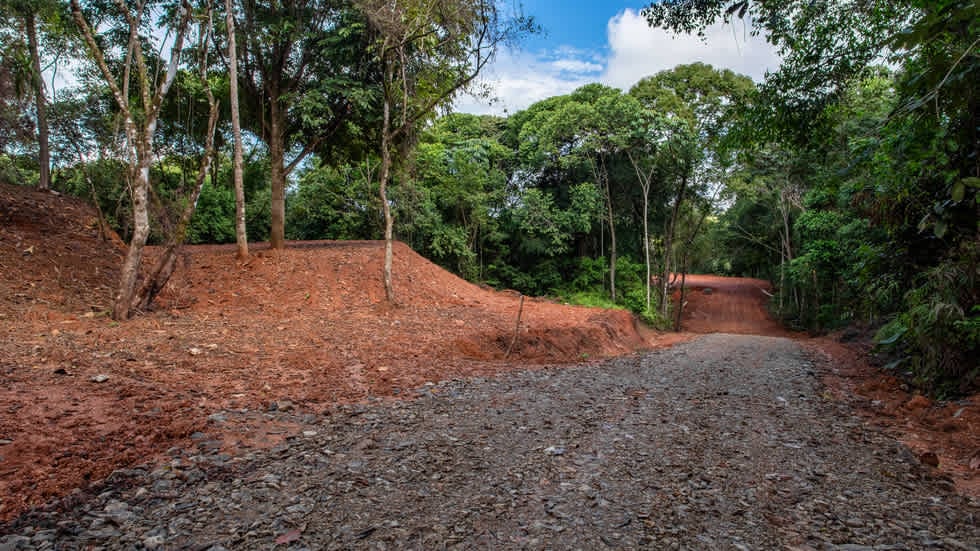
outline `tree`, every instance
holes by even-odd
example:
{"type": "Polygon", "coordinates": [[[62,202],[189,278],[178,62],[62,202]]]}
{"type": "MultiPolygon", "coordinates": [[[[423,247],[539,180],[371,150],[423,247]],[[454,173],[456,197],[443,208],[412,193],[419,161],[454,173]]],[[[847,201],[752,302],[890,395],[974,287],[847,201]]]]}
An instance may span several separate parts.
{"type": "Polygon", "coordinates": [[[395,302],[392,280],[392,256],[393,220],[388,194],[393,161],[394,148],[399,146],[403,154],[412,146],[416,124],[433,115],[437,107],[449,105],[457,93],[472,82],[492,58],[504,41],[513,39],[528,28],[526,20],[503,21],[494,2],[490,0],[397,0],[393,2],[380,0],[361,0],[359,4],[366,14],[376,35],[373,51],[382,69],[382,120],[380,142],[381,165],[379,170],[380,192],[385,221],[385,251],[383,279],[388,302],[395,302]]]}
{"type": "Polygon", "coordinates": [[[645,268],[645,308],[647,312],[652,311],[652,299],[651,295],[652,275],[650,254],[651,250],[649,223],[650,198],[651,190],[657,175],[659,150],[665,139],[663,132],[663,120],[644,107],[633,96],[623,96],[628,110],[628,121],[617,141],[618,147],[625,152],[634,171],[642,193],[642,213],[643,253],[645,268]]]}
{"type": "MultiPolygon", "coordinates": [[[[38,166],[39,172],[38,189],[48,190],[51,183],[50,172],[51,166],[49,136],[49,127],[47,113],[47,98],[42,71],[40,37],[42,21],[56,19],[58,7],[53,0],[4,0],[0,5],[0,19],[11,17],[20,21],[19,29],[27,39],[27,55],[21,58],[24,62],[15,64],[16,70],[25,75],[30,84],[35,117],[38,149],[38,166]]],[[[16,59],[20,56],[9,56],[16,59]]],[[[12,43],[17,44],[16,38],[12,43]]]]}
{"type": "Polygon", "coordinates": [[[112,317],[118,320],[128,319],[140,301],[136,287],[144,248],[150,229],[148,210],[151,164],[153,160],[153,145],[162,104],[176,76],[184,43],[191,17],[191,5],[185,0],[178,4],[174,25],[175,37],[165,69],[149,66],[144,53],[152,38],[139,35],[145,28],[145,21],[151,14],[151,5],[147,2],[138,3],[135,10],[120,0],[115,6],[128,32],[127,48],[132,54],[122,68],[122,76],[113,72],[96,37],[96,32],[89,24],[79,0],[71,0],[72,15],[84,38],[91,61],[95,63],[105,82],[109,87],[123,118],[129,160],[129,177],[132,183],[133,233],[121,271],[119,286],[114,299],[112,317]],[[130,61],[135,64],[139,98],[135,101],[125,93],[131,68],[130,61]]]}
{"type": "Polygon", "coordinates": [[[394,190],[395,217],[399,220],[399,237],[408,238],[411,248],[470,279],[485,278],[487,262],[494,264],[498,258],[503,234],[499,214],[504,207],[507,196],[507,169],[513,162],[514,153],[498,141],[506,120],[498,117],[454,113],[435,120],[422,131],[411,162],[410,178],[403,179],[394,190]]]}
{"type": "Polygon", "coordinates": [[[195,183],[175,227],[168,238],[157,260],[136,296],[136,307],[142,310],[147,309],[171,277],[176,265],[177,251],[184,243],[214,156],[214,136],[219,115],[218,103],[211,89],[211,84],[208,80],[208,59],[210,36],[213,26],[211,1],[207,1],[204,13],[200,16],[197,48],[198,62],[198,73],[208,102],[209,112],[204,149],[200,159],[195,183]]]}
{"type": "MultiPolygon", "coordinates": [[[[610,176],[621,154],[616,144],[624,125],[630,124],[621,104],[622,93],[618,90],[599,84],[588,84],[568,95],[550,98],[533,105],[527,111],[512,116],[513,124],[517,130],[515,140],[524,167],[518,176],[529,185],[552,188],[560,203],[567,203],[570,187],[590,180],[602,194],[603,228],[608,231],[609,245],[608,281],[610,298],[615,302],[617,298],[617,283],[616,270],[618,254],[617,212],[615,197],[618,183],[610,176]]],[[[605,256],[605,234],[600,239],[600,254],[605,256]]]]}
{"type": "Polygon", "coordinates": [[[364,129],[355,124],[370,106],[372,86],[379,80],[368,49],[366,26],[361,14],[343,0],[241,0],[241,19],[235,22],[239,75],[250,127],[270,149],[271,215],[270,243],[273,248],[284,247],[285,195],[287,177],[311,154],[317,151],[329,157],[331,147],[339,151],[352,146],[364,129]]]}
{"type": "Polygon", "coordinates": [[[963,392],[978,372],[969,365],[980,349],[977,266],[980,262],[980,182],[978,124],[980,110],[975,83],[980,76],[980,4],[964,0],[879,2],[810,0],[667,0],[647,8],[650,23],[677,31],[696,31],[720,18],[750,14],[766,37],[781,49],[784,61],[779,71],[768,77],[740,135],[753,151],[778,151],[787,167],[806,167],[797,174],[793,201],[781,192],[771,210],[781,210],[778,237],[762,244],[781,251],[784,284],[792,289],[796,323],[817,330],[860,318],[884,326],[876,337],[880,345],[894,355],[890,367],[904,370],[912,381],[938,392],[963,392]],[[885,59],[899,69],[893,78],[874,65],[885,59]],[[790,204],[798,204],[792,224],[786,215],[790,204]]]}
{"type": "Polygon", "coordinates": [[[671,281],[686,263],[677,261],[675,249],[676,238],[686,201],[694,186],[694,192],[706,191],[710,188],[718,189],[727,177],[727,168],[732,163],[723,142],[738,119],[736,113],[745,106],[755,89],[751,79],[728,70],[719,70],[701,62],[677,67],[640,80],[629,92],[648,109],[663,117],[664,147],[660,171],[663,178],[674,183],[670,212],[665,222],[664,237],[664,256],[658,280],[662,315],[667,316],[670,303],[669,296],[671,281]]]}
{"type": "Polygon", "coordinates": [[[240,260],[248,257],[248,252],[243,174],[243,149],[239,109],[238,70],[238,58],[235,32],[235,17],[234,0],[225,0],[228,52],[230,116],[231,120],[234,145],[233,162],[233,175],[235,195],[236,217],[235,229],[236,233],[237,255],[240,260]]]}
{"type": "Polygon", "coordinates": [[[666,0],[648,5],[643,12],[651,26],[664,28],[677,33],[702,33],[707,26],[717,21],[729,22],[736,18],[745,18],[753,24],[752,34],[764,34],[769,42],[775,45],[782,58],[780,68],[768,77],[762,87],[761,110],[758,115],[780,120],[782,126],[803,137],[826,105],[834,100],[865,67],[881,58],[887,46],[908,16],[912,2],[905,0],[889,2],[869,2],[862,0],[666,0]]]}

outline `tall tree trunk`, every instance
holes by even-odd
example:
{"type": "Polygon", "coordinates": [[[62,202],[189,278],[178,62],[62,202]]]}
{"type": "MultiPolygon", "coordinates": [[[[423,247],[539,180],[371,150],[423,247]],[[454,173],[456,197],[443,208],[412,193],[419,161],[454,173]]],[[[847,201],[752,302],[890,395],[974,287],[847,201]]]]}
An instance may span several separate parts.
{"type": "Polygon", "coordinates": [[[284,116],[278,103],[279,97],[270,97],[270,137],[269,141],[271,172],[271,212],[270,245],[273,249],[284,249],[285,191],[286,174],[284,161],[285,157],[283,128],[284,124],[284,116]]]}
{"type": "Polygon", "coordinates": [[[687,185],[687,174],[680,181],[674,204],[665,234],[665,243],[664,266],[661,283],[662,287],[662,302],[661,307],[662,313],[665,317],[669,315],[670,301],[670,296],[671,274],[674,257],[673,248],[673,243],[681,206],[683,202],[687,185]]]}
{"type": "Polygon", "coordinates": [[[385,248],[383,270],[383,280],[387,301],[392,304],[395,300],[392,279],[392,262],[393,252],[392,248],[393,232],[393,220],[387,195],[387,185],[389,180],[392,161],[391,156],[390,103],[386,96],[383,107],[383,123],[381,149],[382,159],[380,171],[380,195],[385,221],[385,248]]]}
{"type": "Polygon", "coordinates": [[[648,224],[649,185],[648,183],[642,187],[643,195],[643,221],[645,266],[646,270],[645,286],[646,296],[646,311],[649,312],[651,308],[651,267],[648,224]]]}
{"type": "MultiPolygon", "coordinates": [[[[786,265],[793,260],[792,242],[792,238],[790,222],[790,205],[786,190],[780,190],[779,204],[779,208],[782,220],[781,245],[780,282],[779,305],[780,315],[784,314],[784,303],[785,273],[786,265]]],[[[799,312],[799,302],[797,299],[796,303],[799,312]]]]}
{"type": "Polygon", "coordinates": [[[243,177],[243,148],[239,112],[237,49],[235,31],[234,0],[225,0],[228,47],[231,119],[234,145],[233,174],[236,210],[236,229],[237,257],[242,260],[248,257],[248,245],[247,241],[245,203],[243,177]]]}
{"type": "Polygon", "coordinates": [[[49,141],[49,130],[46,115],[46,98],[41,70],[35,14],[29,11],[25,17],[25,25],[32,65],[32,76],[31,80],[35,99],[35,106],[37,118],[39,150],[39,176],[38,189],[45,190],[50,189],[50,164],[49,141]]]}
{"type": "Polygon", "coordinates": [[[606,199],[608,223],[609,223],[610,247],[610,296],[612,301],[615,302],[617,297],[616,290],[616,273],[617,251],[617,245],[610,184],[604,165],[600,167],[600,177],[603,181],[606,199]]]}
{"type": "Polygon", "coordinates": [[[679,298],[677,310],[675,314],[674,329],[675,332],[681,332],[681,320],[686,294],[686,282],[687,264],[686,257],[682,267],[681,278],[681,282],[679,298]]]}
{"type": "Polygon", "coordinates": [[[140,16],[129,13],[125,2],[120,2],[118,6],[124,10],[130,27],[129,44],[139,68],[141,94],[143,99],[143,119],[139,125],[133,116],[128,95],[123,94],[118,85],[91,28],[83,15],[79,0],[71,0],[70,5],[73,18],[81,31],[90,54],[113,94],[124,117],[133,186],[133,234],[121,271],[119,288],[114,299],[112,315],[114,319],[123,320],[130,318],[144,248],[149,232],[148,199],[150,188],[150,169],[153,152],[152,147],[159,114],[165,97],[177,74],[180,54],[190,17],[190,6],[186,1],[180,4],[178,10],[179,22],[165,73],[157,84],[151,84],[144,58],[139,47],[140,16]]]}

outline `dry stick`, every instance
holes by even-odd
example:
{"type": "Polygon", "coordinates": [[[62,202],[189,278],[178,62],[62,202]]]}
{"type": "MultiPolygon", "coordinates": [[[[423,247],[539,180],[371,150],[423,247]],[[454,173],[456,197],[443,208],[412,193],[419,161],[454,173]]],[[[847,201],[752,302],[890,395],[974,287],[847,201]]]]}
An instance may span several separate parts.
{"type": "Polygon", "coordinates": [[[524,299],[524,295],[520,295],[520,301],[518,315],[516,320],[514,333],[505,355],[505,359],[509,358],[510,354],[518,339],[520,323],[523,309],[524,299]]]}

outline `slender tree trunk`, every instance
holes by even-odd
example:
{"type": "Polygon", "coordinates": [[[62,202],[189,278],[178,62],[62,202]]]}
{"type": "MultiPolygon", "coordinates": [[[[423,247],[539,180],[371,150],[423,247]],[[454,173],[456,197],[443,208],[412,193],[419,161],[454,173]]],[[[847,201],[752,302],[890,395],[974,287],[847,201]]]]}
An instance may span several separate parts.
{"type": "MultiPolygon", "coordinates": [[[[783,224],[781,235],[781,253],[780,276],[780,285],[779,306],[780,314],[783,314],[784,303],[785,273],[786,264],[793,260],[790,220],[790,206],[787,198],[785,189],[780,191],[780,212],[783,224]]],[[[799,301],[797,300],[797,306],[799,310],[799,301]]]]}
{"type": "Polygon", "coordinates": [[[673,243],[681,206],[683,202],[687,185],[687,177],[686,175],[681,179],[673,208],[665,236],[665,255],[663,279],[662,278],[663,293],[662,312],[665,317],[669,314],[670,300],[669,292],[672,266],[674,257],[673,248],[673,243]]]}
{"type": "Polygon", "coordinates": [[[270,246],[274,249],[284,249],[285,191],[286,174],[284,162],[285,157],[283,128],[284,116],[278,103],[279,97],[271,97],[270,102],[270,137],[269,141],[270,151],[271,177],[271,213],[270,246]]]}
{"type": "Polygon", "coordinates": [[[143,310],[147,309],[169,280],[173,273],[176,265],[177,251],[185,242],[187,230],[196,209],[196,205],[209,171],[214,154],[214,135],[219,112],[217,103],[209,89],[208,94],[211,104],[205,150],[198,171],[194,187],[186,205],[180,217],[159,258],[138,292],[133,298],[133,307],[143,310]]]}
{"type": "Polygon", "coordinates": [[[686,296],[686,285],[687,261],[685,257],[682,269],[681,276],[681,283],[678,306],[675,316],[674,327],[675,332],[681,332],[681,320],[684,303],[686,296]]]}
{"type": "Polygon", "coordinates": [[[144,141],[138,146],[138,167],[133,179],[133,216],[134,228],[125,259],[122,266],[119,287],[115,298],[112,319],[123,321],[131,317],[133,300],[136,292],[136,282],[138,278],[142,255],[149,233],[148,199],[150,166],[151,160],[149,144],[144,141]]]}
{"type": "Polygon", "coordinates": [[[395,303],[392,279],[392,260],[393,220],[387,194],[387,185],[389,180],[392,161],[391,156],[390,105],[386,96],[383,107],[383,124],[381,148],[382,160],[380,171],[380,194],[385,222],[385,248],[383,270],[383,280],[386,296],[389,303],[395,303]]]}
{"type": "Polygon", "coordinates": [[[610,184],[608,176],[605,172],[605,166],[600,168],[606,197],[607,212],[610,234],[610,296],[612,301],[615,302],[617,298],[616,289],[616,273],[617,251],[617,245],[612,203],[610,184]]]}
{"type": "MultiPolygon", "coordinates": [[[[91,56],[112,92],[125,119],[125,125],[133,184],[133,234],[121,271],[119,288],[114,299],[112,315],[114,319],[123,320],[130,318],[144,248],[149,232],[148,199],[150,188],[150,169],[153,151],[152,147],[159,114],[163,101],[176,76],[185,34],[190,18],[189,3],[181,3],[178,9],[179,23],[166,70],[158,84],[151,84],[145,61],[139,48],[140,9],[135,17],[127,11],[126,15],[130,27],[129,46],[134,55],[139,71],[143,113],[143,121],[138,126],[133,116],[128,95],[122,93],[108,65],[91,28],[84,17],[78,0],[71,0],[70,4],[73,18],[81,31],[91,56]]],[[[128,11],[125,2],[119,2],[119,7],[128,11]]]]}
{"type": "Polygon", "coordinates": [[[41,70],[35,15],[29,11],[25,18],[25,24],[32,65],[32,81],[37,119],[39,150],[39,176],[38,189],[45,190],[50,189],[50,164],[49,141],[49,131],[46,113],[46,98],[41,70]]]}
{"type": "Polygon", "coordinates": [[[645,286],[646,294],[646,310],[648,313],[651,309],[651,267],[648,224],[649,185],[648,183],[642,186],[643,196],[643,221],[645,266],[646,270],[645,286]]]}
{"type": "Polygon", "coordinates": [[[234,0],[225,0],[228,48],[231,120],[234,144],[233,174],[236,210],[236,229],[237,257],[242,260],[248,257],[244,187],[243,180],[243,148],[239,112],[238,71],[237,62],[237,50],[235,30],[234,0]]]}

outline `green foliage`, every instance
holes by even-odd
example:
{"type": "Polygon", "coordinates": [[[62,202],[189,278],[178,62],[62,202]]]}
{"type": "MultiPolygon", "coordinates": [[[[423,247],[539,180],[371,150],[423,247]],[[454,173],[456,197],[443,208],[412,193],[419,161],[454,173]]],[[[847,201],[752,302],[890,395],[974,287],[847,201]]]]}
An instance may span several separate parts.
{"type": "Polygon", "coordinates": [[[376,183],[365,181],[362,175],[355,167],[345,166],[339,169],[317,164],[303,173],[295,190],[287,196],[286,225],[286,234],[289,239],[304,240],[330,239],[339,240],[377,238],[380,208],[376,183]]]}
{"type": "Polygon", "coordinates": [[[600,200],[600,191],[589,182],[573,186],[569,189],[570,203],[568,210],[556,207],[552,196],[536,188],[526,190],[514,212],[514,216],[522,237],[520,246],[523,251],[529,254],[547,256],[557,256],[569,251],[575,234],[590,231],[600,200]]]}
{"type": "Polygon", "coordinates": [[[38,179],[37,162],[29,156],[21,155],[10,155],[0,152],[0,182],[15,185],[28,185],[35,186],[38,179]]]}
{"type": "Polygon", "coordinates": [[[271,207],[271,191],[267,188],[263,188],[246,195],[246,219],[247,237],[249,241],[267,241],[270,235],[271,221],[270,211],[271,207]]]}
{"type": "Polygon", "coordinates": [[[202,188],[193,217],[187,229],[186,242],[190,244],[205,243],[227,243],[234,242],[236,238],[234,221],[235,213],[234,190],[221,186],[215,186],[207,181],[202,188]]]}
{"type": "Polygon", "coordinates": [[[957,255],[922,273],[917,286],[904,295],[904,308],[876,334],[877,344],[896,358],[890,365],[907,373],[920,385],[940,395],[956,395],[968,390],[980,374],[976,359],[980,351],[980,306],[976,306],[980,260],[980,248],[975,243],[963,246],[957,255]],[[970,310],[963,309],[964,298],[974,301],[970,310]]]}
{"type": "Polygon", "coordinates": [[[127,165],[121,161],[105,159],[83,164],[78,164],[62,169],[55,174],[53,186],[58,191],[78,197],[96,205],[105,218],[107,224],[123,238],[127,239],[131,232],[131,211],[126,184],[127,165]]]}
{"type": "MultiPolygon", "coordinates": [[[[733,186],[734,202],[721,219],[727,229],[716,234],[718,241],[741,250],[732,266],[739,272],[767,275],[779,282],[778,305],[782,315],[796,325],[819,331],[858,321],[873,326],[887,322],[878,333],[878,342],[917,383],[940,394],[965,391],[976,381],[977,244],[980,238],[977,159],[980,155],[977,90],[980,65],[976,38],[980,32],[980,4],[966,0],[882,2],[782,0],[667,0],[652,5],[644,12],[652,24],[680,32],[700,31],[719,18],[749,16],[784,55],[782,66],[750,101],[746,121],[727,145],[741,154],[743,177],[733,186]],[[871,65],[883,57],[890,60],[896,72],[871,65]]],[[[668,106],[669,94],[651,97],[668,106]]]]}
{"type": "Polygon", "coordinates": [[[610,309],[625,309],[620,305],[616,304],[609,299],[608,293],[600,291],[581,291],[561,296],[562,300],[570,304],[590,307],[610,309]]]}

